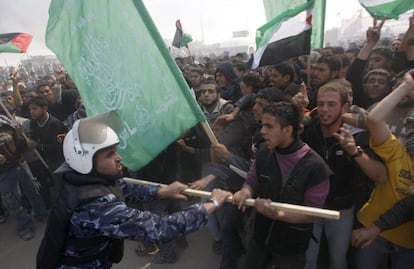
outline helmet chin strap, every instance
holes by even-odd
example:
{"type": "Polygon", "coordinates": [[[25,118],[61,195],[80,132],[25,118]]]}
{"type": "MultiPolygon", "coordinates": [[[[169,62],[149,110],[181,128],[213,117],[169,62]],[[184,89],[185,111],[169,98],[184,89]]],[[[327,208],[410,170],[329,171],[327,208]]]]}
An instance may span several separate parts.
{"type": "Polygon", "coordinates": [[[80,122],[79,120],[75,122],[72,127],[73,147],[75,151],[78,156],[83,156],[84,154],[84,152],[81,146],[80,142],[78,128],[79,130],[79,122],[80,122]]]}

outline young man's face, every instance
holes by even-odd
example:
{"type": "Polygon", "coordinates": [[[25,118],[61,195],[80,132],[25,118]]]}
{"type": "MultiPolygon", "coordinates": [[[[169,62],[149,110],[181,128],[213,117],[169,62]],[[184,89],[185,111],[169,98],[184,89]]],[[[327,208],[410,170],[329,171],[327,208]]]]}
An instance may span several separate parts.
{"type": "Polygon", "coordinates": [[[202,84],[200,87],[200,101],[202,104],[203,105],[210,106],[216,104],[219,99],[219,95],[217,91],[216,86],[213,84],[202,84]]]}
{"type": "Polygon", "coordinates": [[[391,45],[392,49],[396,51],[396,49],[397,51],[402,41],[398,39],[394,39],[391,43],[391,45]]]}
{"type": "Polygon", "coordinates": [[[353,103],[353,91],[352,87],[346,87],[347,92],[348,94],[348,98],[347,102],[349,105],[350,107],[353,103]]]}
{"type": "Polygon", "coordinates": [[[240,88],[243,96],[246,95],[251,94],[253,93],[253,89],[252,86],[249,86],[242,81],[240,83],[240,88]]]}
{"type": "Polygon", "coordinates": [[[341,119],[342,114],[346,112],[345,106],[341,104],[340,93],[333,91],[323,91],[318,93],[317,100],[317,112],[322,126],[330,126],[337,122],[337,121],[341,119]]]}
{"type": "Polygon", "coordinates": [[[222,73],[218,72],[217,72],[215,77],[216,81],[220,88],[224,88],[224,89],[228,88],[231,84],[231,83],[222,73]]]}
{"type": "Polygon", "coordinates": [[[389,89],[389,84],[388,79],[386,76],[379,74],[371,74],[367,79],[364,84],[364,92],[369,98],[374,99],[379,99],[383,97],[388,93],[389,89]]]}
{"type": "Polygon", "coordinates": [[[321,52],[321,55],[325,57],[329,57],[334,55],[334,53],[332,49],[330,48],[323,48],[321,52]]]}
{"type": "Polygon", "coordinates": [[[312,77],[312,83],[317,86],[321,86],[325,84],[330,80],[333,78],[332,75],[332,73],[327,63],[317,63],[315,67],[313,68],[312,77]]]}
{"type": "Polygon", "coordinates": [[[388,68],[388,64],[386,58],[381,55],[377,53],[372,53],[372,55],[370,57],[368,62],[368,66],[369,70],[380,68],[386,69],[388,68]]]}
{"type": "Polygon", "coordinates": [[[8,103],[14,106],[14,99],[12,95],[7,95],[9,96],[3,97],[3,100],[7,101],[8,103]]]}
{"type": "Polygon", "coordinates": [[[275,116],[274,116],[267,113],[263,114],[261,119],[262,123],[261,133],[265,141],[267,148],[271,149],[278,148],[283,148],[287,146],[291,143],[292,139],[292,132],[287,129],[293,127],[289,126],[282,128],[278,120],[275,116]]]}
{"type": "Polygon", "coordinates": [[[190,76],[189,77],[191,85],[193,89],[200,87],[201,83],[203,79],[202,75],[201,75],[197,72],[190,72],[190,76]]]}
{"type": "Polygon", "coordinates": [[[53,92],[49,86],[43,86],[38,89],[38,92],[40,96],[44,96],[48,101],[50,103],[54,101],[54,99],[53,92]]]}
{"type": "Polygon", "coordinates": [[[122,175],[123,165],[121,164],[122,158],[117,152],[116,147],[117,146],[111,146],[111,147],[98,151],[95,156],[96,167],[96,171],[100,174],[102,175],[113,176],[120,176],[122,175]]]}
{"type": "Polygon", "coordinates": [[[210,75],[214,76],[217,68],[217,64],[215,63],[210,63],[207,68],[206,71],[207,74],[210,75]]]}
{"type": "Polygon", "coordinates": [[[29,91],[27,92],[22,94],[22,96],[23,102],[27,102],[30,99],[38,95],[36,93],[35,91],[29,91]]]}
{"type": "Polygon", "coordinates": [[[28,107],[30,115],[30,118],[34,120],[38,120],[47,113],[47,108],[44,108],[37,105],[31,104],[28,107]]]}
{"type": "Polygon", "coordinates": [[[264,107],[269,104],[268,100],[263,98],[256,98],[255,104],[252,109],[253,115],[255,119],[257,122],[261,122],[263,107],[264,107]]]}
{"type": "Polygon", "coordinates": [[[284,76],[278,71],[274,69],[272,69],[270,73],[270,74],[269,78],[273,85],[275,87],[279,89],[283,89],[287,87],[289,83],[289,79],[290,77],[288,75],[284,76]]]}

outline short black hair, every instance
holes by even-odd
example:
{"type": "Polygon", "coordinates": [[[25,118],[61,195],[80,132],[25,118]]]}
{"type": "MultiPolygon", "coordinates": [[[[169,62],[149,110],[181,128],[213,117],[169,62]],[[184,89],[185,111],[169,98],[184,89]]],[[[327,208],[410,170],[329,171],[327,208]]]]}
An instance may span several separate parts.
{"type": "Polygon", "coordinates": [[[292,83],[294,80],[295,70],[292,64],[288,62],[283,62],[272,66],[271,68],[275,70],[281,74],[282,76],[286,76],[286,75],[290,76],[289,82],[292,83]]]}
{"type": "Polygon", "coordinates": [[[46,81],[40,80],[42,81],[40,81],[37,83],[36,92],[39,93],[40,88],[45,87],[47,87],[52,90],[52,89],[49,83],[46,81]]]}
{"type": "Polygon", "coordinates": [[[292,133],[293,137],[297,137],[300,126],[300,114],[298,108],[290,102],[284,101],[279,102],[272,102],[268,105],[263,108],[263,114],[268,114],[276,118],[282,128],[284,128],[290,125],[294,128],[292,133]]]}
{"type": "Polygon", "coordinates": [[[41,96],[35,96],[27,101],[27,106],[31,105],[35,105],[41,107],[48,107],[48,101],[45,97],[41,96]]]}
{"type": "Polygon", "coordinates": [[[253,88],[253,92],[255,92],[255,94],[260,87],[261,89],[262,84],[261,80],[260,75],[254,72],[250,71],[242,76],[241,80],[245,85],[250,86],[253,88]]]}
{"type": "Polygon", "coordinates": [[[330,72],[336,71],[340,71],[341,66],[341,62],[339,58],[338,57],[326,56],[321,56],[317,61],[317,63],[324,63],[328,65],[330,70],[330,72]]]}
{"type": "Polygon", "coordinates": [[[278,102],[283,100],[283,94],[281,90],[274,87],[269,87],[261,89],[260,89],[256,95],[256,98],[261,98],[266,100],[269,102],[278,102]]]}

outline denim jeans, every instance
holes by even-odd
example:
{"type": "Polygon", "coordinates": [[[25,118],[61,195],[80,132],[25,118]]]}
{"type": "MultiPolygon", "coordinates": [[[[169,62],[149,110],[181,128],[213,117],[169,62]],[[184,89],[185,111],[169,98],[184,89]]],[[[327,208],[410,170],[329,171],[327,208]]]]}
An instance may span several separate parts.
{"type": "MultiPolygon", "coordinates": [[[[217,241],[221,240],[221,233],[222,235],[221,228],[221,221],[222,211],[220,208],[219,210],[215,210],[213,213],[208,215],[208,220],[207,227],[209,230],[214,240],[217,241]]],[[[217,188],[223,188],[223,187],[219,179],[218,179],[206,186],[206,188],[202,191],[206,191],[210,192],[214,189],[217,188]]],[[[203,198],[202,197],[201,202],[208,200],[207,198],[203,198]]]]}
{"type": "Polygon", "coordinates": [[[9,214],[16,219],[18,232],[21,233],[29,231],[33,231],[33,222],[31,218],[26,209],[22,206],[21,201],[21,193],[18,184],[23,177],[27,177],[27,174],[24,168],[19,166],[8,169],[8,170],[0,174],[0,189],[2,201],[4,208],[8,210],[9,214]]]}
{"type": "Polygon", "coordinates": [[[365,248],[360,248],[356,249],[355,257],[356,269],[363,268],[369,268],[376,269],[383,268],[387,261],[387,257],[389,257],[390,263],[392,269],[410,269],[414,268],[414,249],[410,249],[398,246],[383,238],[378,236],[371,245],[365,248]]]}
{"type": "Polygon", "coordinates": [[[331,220],[319,218],[315,219],[313,227],[313,234],[314,238],[311,239],[306,254],[306,264],[305,269],[317,269],[317,260],[319,252],[320,243],[322,232],[325,233],[329,250],[329,268],[334,269],[347,269],[347,252],[351,241],[354,213],[354,208],[352,208],[340,211],[340,220],[331,220]]]}

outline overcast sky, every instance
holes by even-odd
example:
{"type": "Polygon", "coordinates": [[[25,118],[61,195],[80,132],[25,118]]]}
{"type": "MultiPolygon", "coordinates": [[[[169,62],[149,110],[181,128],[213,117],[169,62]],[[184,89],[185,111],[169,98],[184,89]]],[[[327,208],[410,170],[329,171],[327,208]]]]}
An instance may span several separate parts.
{"type": "MultiPolygon", "coordinates": [[[[185,32],[191,34],[195,40],[203,40],[207,43],[216,43],[231,38],[233,31],[248,30],[254,35],[255,30],[266,22],[262,0],[143,0],[163,38],[172,39],[175,32],[175,20],[180,19],[185,32]]],[[[52,54],[44,45],[44,38],[48,17],[48,11],[50,0],[0,0],[0,33],[25,32],[33,35],[33,40],[28,51],[27,55],[35,55],[52,54]]],[[[358,9],[362,9],[357,0],[347,0],[345,5],[338,5],[346,1],[333,0],[327,0],[326,25],[327,30],[341,25],[341,18],[349,18],[356,14],[358,9]]],[[[11,64],[20,60],[22,55],[6,53],[1,53],[0,58],[0,65],[11,64]]]]}

